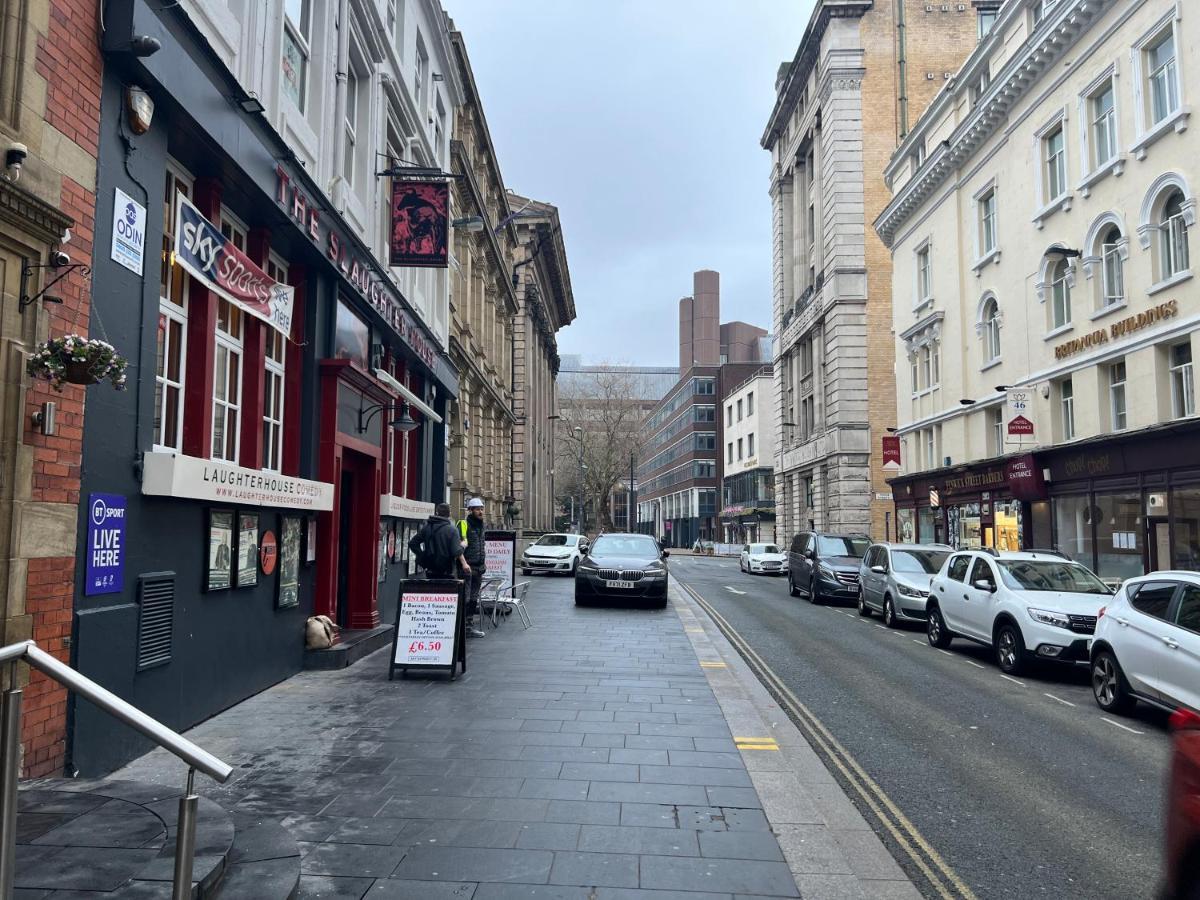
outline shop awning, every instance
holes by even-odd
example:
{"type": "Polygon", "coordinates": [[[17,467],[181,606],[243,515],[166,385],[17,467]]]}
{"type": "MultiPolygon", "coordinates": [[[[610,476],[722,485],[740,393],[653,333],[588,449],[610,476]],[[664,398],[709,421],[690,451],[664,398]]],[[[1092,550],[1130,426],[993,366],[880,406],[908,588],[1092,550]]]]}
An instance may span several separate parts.
{"type": "Polygon", "coordinates": [[[424,415],[439,424],[443,423],[443,418],[408,388],[384,370],[376,368],[373,373],[378,379],[399,393],[408,403],[416,408],[424,415]]]}

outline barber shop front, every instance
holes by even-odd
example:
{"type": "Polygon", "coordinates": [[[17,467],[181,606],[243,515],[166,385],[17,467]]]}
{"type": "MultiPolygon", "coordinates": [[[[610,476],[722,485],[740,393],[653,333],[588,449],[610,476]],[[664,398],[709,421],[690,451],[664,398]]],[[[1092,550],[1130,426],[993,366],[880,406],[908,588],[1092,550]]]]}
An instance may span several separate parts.
{"type": "Polygon", "coordinates": [[[946,543],[958,549],[988,547],[1003,550],[1054,548],[1085,565],[1108,583],[1162,569],[1200,570],[1200,436],[1200,422],[1189,420],[1149,428],[1127,435],[1105,435],[1063,446],[893,479],[900,540],[946,543]]]}

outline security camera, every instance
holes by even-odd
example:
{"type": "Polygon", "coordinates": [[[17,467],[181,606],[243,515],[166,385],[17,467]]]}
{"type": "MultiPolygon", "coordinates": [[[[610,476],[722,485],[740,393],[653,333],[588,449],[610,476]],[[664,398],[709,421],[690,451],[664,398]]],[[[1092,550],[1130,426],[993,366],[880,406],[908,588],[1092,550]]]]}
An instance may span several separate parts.
{"type": "Polygon", "coordinates": [[[60,249],[51,252],[49,258],[49,264],[55,268],[61,268],[70,264],[70,259],[67,253],[60,249]]]}
{"type": "Polygon", "coordinates": [[[14,178],[18,176],[22,165],[28,155],[28,148],[22,143],[15,142],[9,145],[5,155],[5,167],[14,178]]]}

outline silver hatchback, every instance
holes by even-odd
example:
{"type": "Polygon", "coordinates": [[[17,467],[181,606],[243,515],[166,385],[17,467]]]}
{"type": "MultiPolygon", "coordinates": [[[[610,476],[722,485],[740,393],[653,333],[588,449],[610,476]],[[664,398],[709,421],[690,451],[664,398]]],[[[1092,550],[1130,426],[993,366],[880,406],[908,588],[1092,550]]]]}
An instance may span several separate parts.
{"type": "Polygon", "coordinates": [[[860,569],[858,608],[860,615],[867,616],[880,611],[887,626],[894,627],[900,622],[926,622],[926,602],[929,594],[931,581],[953,550],[948,545],[934,544],[930,545],[879,543],[871,546],[864,556],[860,569]]]}

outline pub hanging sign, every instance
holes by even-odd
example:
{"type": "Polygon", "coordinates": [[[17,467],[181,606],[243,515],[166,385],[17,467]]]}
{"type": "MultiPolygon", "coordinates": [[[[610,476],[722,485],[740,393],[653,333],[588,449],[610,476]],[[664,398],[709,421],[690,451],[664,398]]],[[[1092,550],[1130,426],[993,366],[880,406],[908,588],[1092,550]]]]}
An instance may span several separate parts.
{"type": "Polygon", "coordinates": [[[449,183],[393,178],[391,204],[391,228],[389,246],[389,264],[393,267],[423,267],[444,268],[448,266],[449,200],[449,183]]]}

